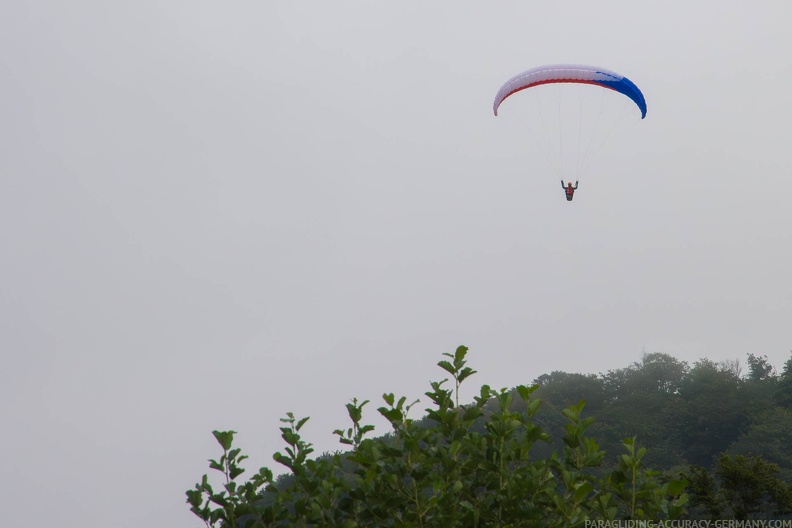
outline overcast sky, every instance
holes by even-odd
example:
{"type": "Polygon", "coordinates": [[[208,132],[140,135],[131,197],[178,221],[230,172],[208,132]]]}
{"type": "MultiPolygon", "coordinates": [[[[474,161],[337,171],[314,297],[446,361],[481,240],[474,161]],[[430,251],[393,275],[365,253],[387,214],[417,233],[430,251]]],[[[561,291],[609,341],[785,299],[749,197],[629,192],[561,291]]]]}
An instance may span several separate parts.
{"type": "Polygon", "coordinates": [[[468,402],[483,383],[509,388],[551,371],[602,372],[640,360],[642,351],[669,353],[685,361],[740,359],[753,352],[781,368],[792,348],[790,93],[792,86],[790,9],[784,1],[427,2],[341,1],[140,2],[9,0],[0,7],[0,151],[0,500],[4,526],[199,527],[183,496],[208,469],[206,459],[219,456],[212,429],[235,429],[253,470],[264,464],[280,472],[270,455],[282,448],[277,421],[288,411],[312,418],[303,430],[319,452],[337,449],[331,430],[348,425],[344,404],[353,397],[372,400],[367,418],[384,434],[386,426],[375,415],[384,391],[417,398],[444,374],[434,364],[461,343],[470,347],[470,365],[478,371],[462,393],[468,402]],[[492,116],[492,101],[502,82],[522,70],[546,63],[588,63],[621,72],[643,88],[649,115],[607,147],[586,174],[573,204],[565,202],[556,177],[505,116],[492,116]]]}

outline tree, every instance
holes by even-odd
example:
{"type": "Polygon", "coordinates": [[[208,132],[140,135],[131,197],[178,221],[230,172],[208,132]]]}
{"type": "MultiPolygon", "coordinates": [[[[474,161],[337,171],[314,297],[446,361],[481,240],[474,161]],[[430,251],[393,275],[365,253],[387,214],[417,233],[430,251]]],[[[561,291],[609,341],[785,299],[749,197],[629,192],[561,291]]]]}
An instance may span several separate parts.
{"type": "Polygon", "coordinates": [[[688,481],[689,505],[688,513],[691,519],[729,519],[744,520],[777,519],[792,512],[792,494],[789,485],[777,478],[778,467],[765,461],[761,456],[747,457],[741,455],[731,456],[721,453],[713,473],[700,466],[691,466],[681,476],[688,481]]]}
{"type": "Polygon", "coordinates": [[[635,362],[626,368],[609,371],[604,377],[605,385],[608,396],[613,400],[637,393],[655,393],[676,394],[689,369],[687,363],[679,360],[667,354],[656,352],[658,353],[644,353],[640,362],[635,362]]]}
{"type": "Polygon", "coordinates": [[[752,381],[764,381],[775,376],[775,368],[767,362],[767,356],[756,356],[749,353],[747,359],[749,370],[748,379],[752,381]]]}
{"type": "Polygon", "coordinates": [[[779,477],[785,481],[792,482],[792,452],[790,452],[790,444],[792,440],[792,409],[781,407],[772,407],[768,406],[765,411],[755,417],[747,431],[738,438],[736,442],[729,447],[728,454],[733,455],[743,455],[747,457],[753,457],[760,456],[769,463],[776,464],[779,469],[779,477]]]}
{"type": "Polygon", "coordinates": [[[774,400],[777,405],[788,408],[792,408],[792,356],[785,362],[784,367],[779,379],[776,392],[774,395],[774,400]]]}
{"type": "Polygon", "coordinates": [[[766,356],[756,356],[752,354],[748,354],[748,361],[749,371],[745,378],[741,380],[741,387],[744,394],[743,398],[748,409],[749,415],[757,415],[775,405],[774,398],[778,391],[779,383],[779,378],[776,376],[774,367],[768,363],[766,356]]]}
{"type": "Polygon", "coordinates": [[[721,492],[734,518],[739,520],[754,519],[771,519],[792,511],[792,494],[787,484],[777,478],[778,466],[767,462],[761,457],[746,457],[739,455],[733,457],[723,454],[719,456],[717,475],[721,482],[721,492]]]}
{"type": "Polygon", "coordinates": [[[637,436],[647,445],[651,445],[652,449],[648,458],[653,465],[661,465],[668,467],[683,462],[673,444],[673,439],[668,433],[676,416],[674,412],[681,388],[688,370],[687,364],[663,353],[643,354],[641,360],[624,369],[610,370],[603,378],[604,388],[607,404],[598,416],[603,428],[601,433],[610,450],[619,444],[624,437],[637,436]]]}
{"type": "Polygon", "coordinates": [[[389,435],[369,439],[371,426],[362,423],[365,401],[346,404],[351,426],[334,432],[350,451],[310,460],[311,447],[299,434],[307,418],[297,420],[289,413],[281,430],[286,446],[284,453],[276,453],[272,458],[290,471],[290,478],[279,485],[268,468],[262,468],[250,481],[239,484],[236,479],[242,474],[240,451],[232,448],[233,432],[216,434],[225,455],[209,466],[224,475],[224,492],[214,492],[206,475],[186,496],[192,511],[210,527],[239,525],[248,528],[291,526],[337,526],[351,528],[361,526],[475,527],[480,526],[584,526],[587,520],[642,519],[677,519],[684,514],[684,479],[661,482],[644,464],[646,449],[637,445],[634,438],[625,439],[618,466],[602,475],[597,472],[605,455],[588,431],[594,419],[582,416],[583,400],[562,410],[566,422],[562,450],[547,457],[536,456],[534,446],[551,441],[548,434],[535,421],[542,402],[535,395],[537,385],[495,390],[484,384],[471,405],[457,405],[459,384],[476,372],[466,366],[467,347],[460,347],[438,365],[453,378],[453,388],[445,388],[448,379],[431,383],[431,390],[425,393],[432,403],[421,423],[408,417],[415,403],[387,392],[378,411],[392,426],[389,435]]]}
{"type": "Polygon", "coordinates": [[[683,381],[679,390],[679,399],[674,410],[674,419],[670,430],[675,431],[675,444],[690,464],[708,467],[713,464],[718,454],[726,450],[749,425],[748,406],[740,391],[739,379],[732,372],[721,367],[708,359],[702,359],[696,362],[683,381]]]}
{"type": "Polygon", "coordinates": [[[577,403],[582,399],[586,401],[587,408],[592,412],[598,412],[605,405],[604,385],[601,377],[594,374],[567,373],[559,371],[555,371],[549,374],[543,374],[534,380],[534,384],[538,385],[537,395],[547,404],[551,404],[555,407],[561,409],[577,403]]]}
{"type": "Polygon", "coordinates": [[[715,519],[722,518],[722,512],[724,507],[723,500],[719,493],[719,491],[715,477],[705,467],[694,465],[690,465],[688,471],[683,477],[689,482],[688,490],[689,498],[689,505],[688,514],[694,519],[715,519]]]}

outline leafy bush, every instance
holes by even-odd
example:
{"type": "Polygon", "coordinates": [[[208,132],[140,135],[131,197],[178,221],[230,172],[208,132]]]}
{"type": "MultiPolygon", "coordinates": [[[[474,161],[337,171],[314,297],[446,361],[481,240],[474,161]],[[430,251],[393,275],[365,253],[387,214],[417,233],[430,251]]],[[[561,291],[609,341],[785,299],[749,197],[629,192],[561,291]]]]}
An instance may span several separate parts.
{"type": "Polygon", "coordinates": [[[497,391],[484,384],[471,405],[458,405],[459,386],[476,372],[466,365],[467,348],[462,346],[437,364],[453,378],[453,388],[445,388],[448,379],[431,383],[431,390],[425,393],[432,403],[424,419],[416,422],[408,415],[415,404],[386,392],[378,411],[390,423],[392,431],[383,437],[367,438],[374,427],[363,423],[363,409],[369,402],[354,399],[346,405],[352,426],[334,432],[350,451],[311,459],[312,447],[299,433],[308,418],[297,419],[290,413],[282,420],[281,435],[287,447],[272,458],[288,469],[288,478],[275,479],[271,470],[265,467],[241,485],[236,481],[244,471],[239,464],[247,457],[232,447],[234,431],[213,432],[224,452],[219,460],[210,460],[210,468],[222,473],[224,481],[220,492],[213,489],[206,474],[186,496],[191,510],[209,526],[241,526],[246,528],[318,526],[365,527],[476,527],[583,526],[587,520],[650,520],[677,519],[684,515],[686,480],[659,481],[658,474],[644,467],[645,448],[636,446],[635,437],[623,440],[624,451],[614,469],[602,471],[603,452],[587,431],[594,419],[582,417],[583,401],[562,411],[566,421],[563,452],[536,457],[534,447],[551,442],[550,436],[534,420],[542,402],[533,395],[537,385],[497,391]]]}

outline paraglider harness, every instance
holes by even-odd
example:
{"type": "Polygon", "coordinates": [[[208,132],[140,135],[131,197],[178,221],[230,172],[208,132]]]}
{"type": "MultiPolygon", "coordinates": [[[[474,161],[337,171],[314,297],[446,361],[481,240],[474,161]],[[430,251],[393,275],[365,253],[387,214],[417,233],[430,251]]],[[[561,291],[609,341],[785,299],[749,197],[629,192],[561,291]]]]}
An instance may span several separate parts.
{"type": "Polygon", "coordinates": [[[571,186],[571,182],[569,182],[568,186],[564,186],[564,184],[563,180],[561,180],[562,186],[565,192],[567,202],[568,201],[572,201],[573,199],[574,192],[578,187],[578,181],[575,182],[575,186],[573,187],[571,186]]]}

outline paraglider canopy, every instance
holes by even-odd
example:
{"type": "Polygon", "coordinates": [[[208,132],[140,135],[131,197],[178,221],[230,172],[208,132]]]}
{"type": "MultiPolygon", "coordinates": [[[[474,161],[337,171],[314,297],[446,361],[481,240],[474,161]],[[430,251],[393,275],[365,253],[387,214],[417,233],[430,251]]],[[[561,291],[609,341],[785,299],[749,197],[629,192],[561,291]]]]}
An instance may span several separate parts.
{"type": "Polygon", "coordinates": [[[544,84],[559,83],[572,83],[596,85],[616,91],[623,94],[632,100],[640,108],[642,120],[646,116],[647,108],[645,99],[639,88],[631,81],[622,75],[607,69],[583,65],[558,64],[541,66],[527,70],[511,78],[501,87],[496,96],[493,105],[493,112],[497,117],[500,104],[511,95],[519,91],[544,84]]]}

